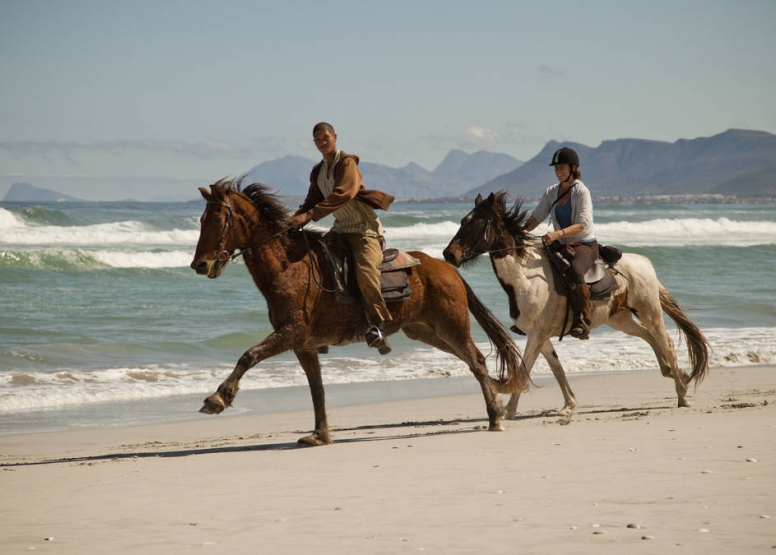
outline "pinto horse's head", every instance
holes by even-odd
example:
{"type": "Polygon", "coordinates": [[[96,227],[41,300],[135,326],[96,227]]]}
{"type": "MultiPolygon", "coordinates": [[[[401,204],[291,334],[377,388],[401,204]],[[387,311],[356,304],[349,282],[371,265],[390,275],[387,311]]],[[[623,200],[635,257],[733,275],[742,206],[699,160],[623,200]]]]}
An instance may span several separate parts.
{"type": "Polygon", "coordinates": [[[461,220],[460,228],[443,252],[444,259],[457,268],[468,262],[475,260],[479,255],[489,251],[493,240],[493,223],[497,216],[494,211],[495,194],[491,193],[485,200],[479,193],[475,200],[475,208],[461,220]]]}
{"type": "Polygon", "coordinates": [[[200,219],[201,229],[193,260],[190,266],[196,273],[213,279],[219,277],[223,268],[229,260],[236,247],[235,240],[235,219],[230,195],[233,191],[232,182],[227,179],[223,179],[210,186],[210,190],[200,186],[199,190],[206,202],[205,209],[200,219]]]}
{"type": "Polygon", "coordinates": [[[522,247],[524,234],[523,228],[527,220],[527,211],[522,211],[522,200],[518,199],[511,211],[506,209],[507,192],[501,191],[497,193],[490,193],[486,199],[479,195],[475,198],[475,208],[461,220],[460,228],[443,252],[444,259],[455,267],[459,267],[476,259],[479,255],[502,249],[513,250],[517,247],[522,247]]]}

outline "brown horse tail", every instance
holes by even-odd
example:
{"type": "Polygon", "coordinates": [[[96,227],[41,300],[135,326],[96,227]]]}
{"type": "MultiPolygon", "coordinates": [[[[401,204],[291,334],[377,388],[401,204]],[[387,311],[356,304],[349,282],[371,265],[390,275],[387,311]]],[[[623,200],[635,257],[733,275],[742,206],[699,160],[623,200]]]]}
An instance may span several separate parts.
{"type": "Polygon", "coordinates": [[[461,278],[466,290],[469,309],[494,345],[497,352],[496,358],[500,382],[499,393],[511,393],[528,390],[527,381],[523,375],[522,354],[505,328],[492,313],[479,299],[465,280],[461,278]]]}
{"type": "Polygon", "coordinates": [[[659,292],[662,310],[674,321],[680,331],[686,337],[690,361],[693,369],[689,381],[695,380],[696,386],[700,384],[705,377],[708,369],[709,359],[709,345],[705,337],[698,327],[688,318],[669,291],[661,286],[659,292]]]}

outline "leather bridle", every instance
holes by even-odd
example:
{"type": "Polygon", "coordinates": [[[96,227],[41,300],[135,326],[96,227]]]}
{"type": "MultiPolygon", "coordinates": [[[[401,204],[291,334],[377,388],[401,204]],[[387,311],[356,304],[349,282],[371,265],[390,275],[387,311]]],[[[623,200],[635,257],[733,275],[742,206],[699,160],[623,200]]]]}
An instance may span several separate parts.
{"type": "Polygon", "coordinates": [[[237,230],[234,221],[233,209],[228,195],[225,195],[224,200],[213,200],[207,201],[208,205],[214,204],[224,206],[227,212],[218,245],[215,250],[216,268],[219,269],[228,262],[233,261],[249,252],[253,249],[261,246],[290,231],[295,226],[290,226],[254,244],[247,247],[235,247],[235,252],[231,253],[224,248],[230,228],[231,226],[234,243],[237,244],[237,230]]]}

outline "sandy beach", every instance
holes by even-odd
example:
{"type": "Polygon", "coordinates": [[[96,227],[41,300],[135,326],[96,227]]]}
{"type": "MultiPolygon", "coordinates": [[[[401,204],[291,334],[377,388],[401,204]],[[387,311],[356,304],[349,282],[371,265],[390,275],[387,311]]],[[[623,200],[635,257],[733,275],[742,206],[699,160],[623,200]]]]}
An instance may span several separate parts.
{"type": "Polygon", "coordinates": [[[212,416],[177,424],[0,436],[0,551],[4,554],[36,552],[64,554],[115,553],[171,554],[180,553],[365,554],[424,553],[619,554],[719,554],[776,553],[776,367],[715,368],[691,396],[692,408],[678,409],[672,383],[655,371],[570,377],[580,407],[569,423],[550,412],[563,404],[557,384],[545,380],[522,397],[517,419],[505,422],[505,433],[486,432],[485,406],[473,377],[470,394],[328,408],[336,444],[312,449],[295,448],[296,440],[312,428],[312,411],[242,416],[212,416]]]}

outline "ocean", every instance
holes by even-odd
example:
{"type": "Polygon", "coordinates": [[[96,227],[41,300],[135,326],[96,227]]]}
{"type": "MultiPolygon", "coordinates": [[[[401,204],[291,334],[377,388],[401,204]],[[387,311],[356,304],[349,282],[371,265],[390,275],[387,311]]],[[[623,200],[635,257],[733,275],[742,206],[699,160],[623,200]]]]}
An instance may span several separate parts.
{"type": "MultiPolygon", "coordinates": [[[[183,203],[0,203],[0,435],[212,418],[198,413],[201,403],[231,371],[240,355],[271,332],[265,303],[241,261],[229,265],[216,281],[195,274],[189,267],[197,240],[204,201],[183,203]]],[[[776,364],[776,204],[609,204],[595,203],[595,218],[598,241],[649,257],[660,278],[712,344],[711,367],[776,364]]],[[[362,345],[334,347],[321,360],[330,405],[348,397],[373,402],[392,394],[390,384],[416,385],[418,397],[451,380],[463,392],[477,393],[480,389],[464,364],[455,358],[398,334],[391,337],[393,352],[384,358],[362,345]]],[[[421,251],[438,258],[473,203],[397,202],[381,216],[388,246],[421,251]]],[[[231,415],[311,408],[304,374],[291,352],[260,363],[245,375],[231,415]]],[[[590,342],[567,338],[555,345],[568,374],[654,370],[660,380],[654,355],[646,343],[605,327],[594,330],[590,342]]],[[[485,256],[476,265],[461,271],[480,298],[509,326],[507,301],[485,256]]],[[[474,321],[474,338],[485,355],[492,353],[489,342],[474,321]]],[[[536,378],[551,373],[541,358],[532,372],[536,378]]],[[[679,364],[689,367],[684,342],[678,345],[679,364]]],[[[678,335],[671,321],[667,324],[678,344],[678,335]]],[[[315,225],[326,228],[332,224],[327,218],[315,225]]],[[[514,337],[522,350],[525,338],[514,337]]]]}

